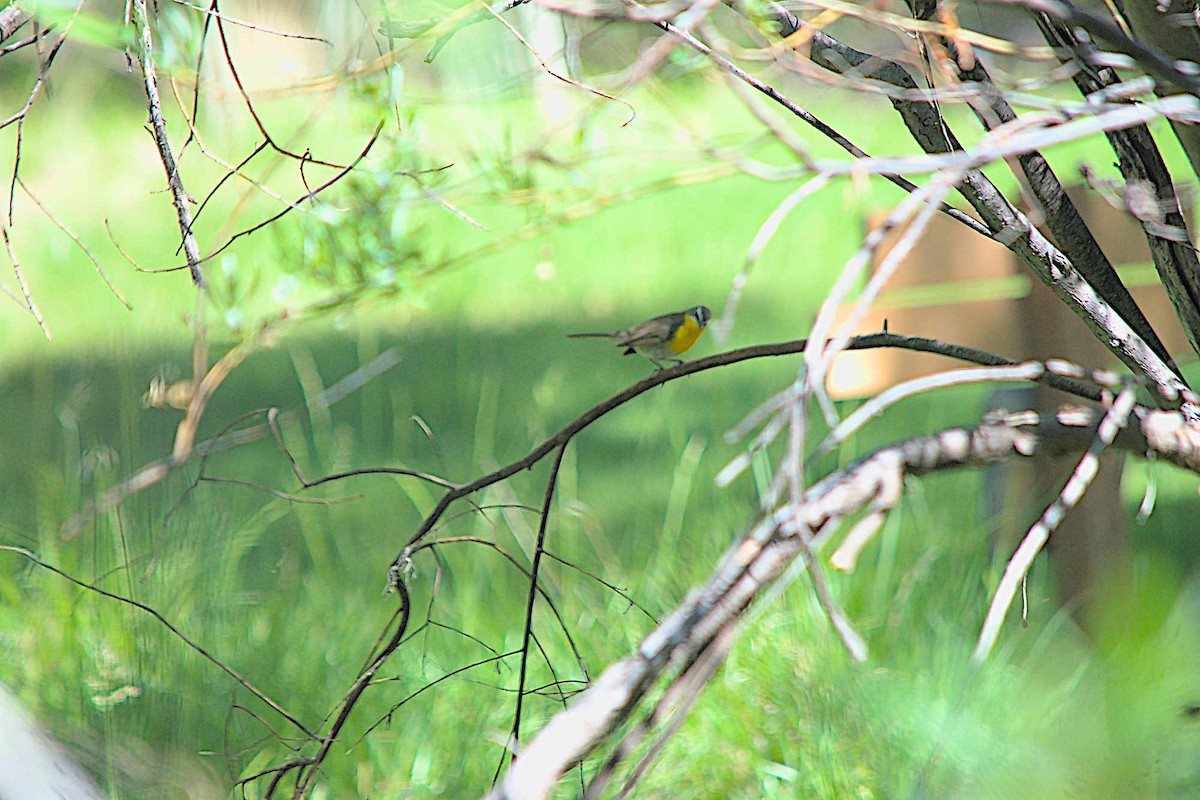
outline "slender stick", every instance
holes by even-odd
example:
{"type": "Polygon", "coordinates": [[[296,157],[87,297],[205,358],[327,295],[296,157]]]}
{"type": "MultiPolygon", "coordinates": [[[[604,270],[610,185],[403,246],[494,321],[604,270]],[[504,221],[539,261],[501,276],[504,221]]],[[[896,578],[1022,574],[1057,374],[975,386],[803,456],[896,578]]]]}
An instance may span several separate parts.
{"type": "Polygon", "coordinates": [[[140,29],[138,59],[141,66],[147,103],[153,134],[167,177],[177,215],[188,266],[194,285],[202,289],[205,285],[199,249],[192,230],[193,221],[189,203],[193,201],[184,187],[175,158],[172,152],[163,115],[153,57],[153,41],[146,0],[131,0],[135,25],[140,29]]]}

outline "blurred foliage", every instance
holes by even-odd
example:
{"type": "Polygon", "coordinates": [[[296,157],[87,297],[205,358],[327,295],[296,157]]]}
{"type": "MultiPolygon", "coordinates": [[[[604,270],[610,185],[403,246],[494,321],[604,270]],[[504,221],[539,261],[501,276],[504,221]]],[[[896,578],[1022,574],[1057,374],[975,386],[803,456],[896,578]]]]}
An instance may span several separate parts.
{"type": "MultiPolygon", "coordinates": [[[[286,42],[299,74],[281,77],[257,62],[256,109],[279,142],[346,164],[383,118],[381,140],[352,175],[209,263],[214,357],[269,324],[282,328],[218,389],[198,434],[204,440],[252,409],[301,410],[283,429],[291,453],[309,477],[368,466],[404,466],[463,482],[521,455],[583,410],[647,373],[646,363],[564,338],[565,331],[619,325],[702,301],[719,308],[760,224],[795,187],[736,174],[736,158],[793,163],[695,56],[678,49],[658,73],[624,95],[638,115],[572,87],[556,99],[587,122],[555,128],[548,105],[529,91],[529,56],[499,25],[478,24],[457,34],[428,65],[429,36],[387,47],[371,38],[349,3],[272,6],[263,23],[314,28],[334,44],[286,42]],[[392,346],[402,357],[396,368],[328,410],[313,401],[323,390],[392,346]]],[[[139,405],[151,379],[188,375],[192,295],[184,273],[136,273],[108,236],[143,264],[176,264],[177,234],[145,123],[137,76],[126,73],[119,45],[129,34],[100,27],[68,52],[26,135],[23,175],[97,252],[137,309],[130,315],[103,291],[89,261],[25,204],[12,233],[57,337],[48,345],[26,315],[6,306],[0,389],[0,465],[0,537],[96,585],[146,603],[312,726],[324,719],[395,607],[380,595],[387,565],[440,494],[409,478],[365,475],[304,493],[271,439],[191,464],[66,540],[60,527],[79,507],[170,450],[179,413],[139,405]],[[122,214],[98,220],[94,193],[78,191],[83,173],[122,214]]],[[[1191,526],[1195,479],[1159,467],[1160,503],[1138,535],[1137,604],[1107,614],[1105,635],[1089,642],[1054,604],[1053,576],[1039,564],[1030,581],[1028,628],[1013,616],[996,659],[978,672],[967,664],[971,644],[1005,555],[981,498],[983,474],[963,473],[914,482],[853,575],[830,575],[834,591],[873,649],[867,665],[849,664],[802,578],[772,603],[753,610],[726,666],[640,788],[640,797],[1079,797],[1195,794],[1197,604],[1191,526]]],[[[795,359],[776,359],[705,374],[659,388],[595,424],[568,448],[552,511],[550,550],[573,566],[548,562],[545,583],[582,656],[579,665],[557,619],[539,607],[526,732],[541,724],[587,676],[626,653],[684,596],[757,513],[753,475],[720,492],[712,478],[739,449],[722,437],[750,408],[795,378],[795,359]]],[[[287,725],[153,619],[5,554],[0,569],[0,679],[15,689],[120,797],[210,797],[292,755],[287,725]]],[[[422,557],[413,586],[417,629],[367,694],[321,777],[327,796],[473,796],[508,759],[500,744],[512,713],[519,625],[527,592],[522,574],[493,550],[463,541],[422,557]]],[[[861,237],[867,212],[897,197],[891,188],[852,184],[819,192],[791,219],[751,271],[731,341],[703,340],[697,352],[797,335],[861,237]]],[[[486,539],[527,565],[545,473],[544,464],[486,492],[435,532],[486,539]]],[[[829,470],[889,440],[975,420],[985,399],[976,389],[905,401],[817,467],[829,470]]],[[[209,41],[198,124],[207,145],[235,164],[262,141],[209,41]]],[[[881,98],[851,103],[821,87],[806,87],[806,102],[874,153],[905,149],[881,98]]],[[[210,247],[282,209],[277,199],[230,179],[196,225],[210,247]]],[[[192,9],[159,6],[160,65],[177,71],[185,108],[203,21],[192,9]]],[[[331,172],[268,154],[245,171],[281,197],[300,199],[331,172]]],[[[585,42],[594,74],[627,67],[641,35],[630,26],[599,26],[585,42]]],[[[228,175],[191,143],[180,159],[197,200],[228,175]]],[[[37,61],[0,62],[0,98],[21,104],[37,61]]],[[[279,42],[233,28],[249,59],[279,42]]],[[[437,3],[404,6],[419,19],[446,13],[437,3]]],[[[1097,142],[1053,157],[1096,159],[1097,142]]],[[[187,137],[183,117],[170,110],[173,142],[187,137]]]]}

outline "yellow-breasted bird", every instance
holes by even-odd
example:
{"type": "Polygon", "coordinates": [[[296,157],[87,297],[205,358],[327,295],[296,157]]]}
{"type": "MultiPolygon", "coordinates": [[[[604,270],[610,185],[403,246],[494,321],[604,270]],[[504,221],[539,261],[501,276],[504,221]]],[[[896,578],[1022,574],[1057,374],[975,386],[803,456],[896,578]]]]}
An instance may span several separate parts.
{"type": "Polygon", "coordinates": [[[686,310],[659,316],[624,329],[608,332],[567,334],[569,338],[606,338],[625,348],[624,355],[636,353],[645,357],[662,370],[661,362],[672,361],[679,364],[684,362],[678,356],[693,346],[704,330],[711,318],[711,310],[701,304],[686,310]]]}

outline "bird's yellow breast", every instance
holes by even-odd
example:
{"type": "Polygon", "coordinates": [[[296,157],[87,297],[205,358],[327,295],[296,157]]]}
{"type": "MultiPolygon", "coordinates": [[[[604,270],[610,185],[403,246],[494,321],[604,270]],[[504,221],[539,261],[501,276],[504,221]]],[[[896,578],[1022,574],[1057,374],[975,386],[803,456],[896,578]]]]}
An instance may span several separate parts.
{"type": "Polygon", "coordinates": [[[670,350],[676,354],[681,354],[693,346],[704,330],[692,315],[686,314],[683,321],[676,330],[667,344],[670,350]]]}

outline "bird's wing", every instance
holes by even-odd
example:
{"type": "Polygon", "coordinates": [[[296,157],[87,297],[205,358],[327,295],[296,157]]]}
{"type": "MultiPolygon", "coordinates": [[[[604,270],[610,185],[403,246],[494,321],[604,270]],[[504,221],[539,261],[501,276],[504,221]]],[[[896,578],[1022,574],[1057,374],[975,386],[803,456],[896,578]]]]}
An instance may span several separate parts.
{"type": "Polygon", "coordinates": [[[676,329],[682,322],[682,318],[676,319],[677,314],[667,314],[646,321],[626,330],[621,341],[626,344],[662,343],[670,339],[676,329]]]}
{"type": "Polygon", "coordinates": [[[637,345],[661,341],[663,328],[657,318],[637,325],[623,332],[619,340],[624,345],[637,345]]]}

